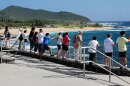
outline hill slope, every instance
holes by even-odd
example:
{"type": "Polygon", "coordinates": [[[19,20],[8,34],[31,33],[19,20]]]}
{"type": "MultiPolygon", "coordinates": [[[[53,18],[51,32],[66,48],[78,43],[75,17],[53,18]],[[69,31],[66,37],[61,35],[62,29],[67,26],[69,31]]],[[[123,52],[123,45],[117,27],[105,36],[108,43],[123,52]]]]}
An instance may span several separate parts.
{"type": "Polygon", "coordinates": [[[64,11],[58,12],[54,12],[43,10],[37,10],[26,8],[21,7],[17,6],[10,6],[6,8],[1,11],[0,12],[0,18],[13,19],[26,21],[27,20],[39,19],[40,20],[48,20],[63,21],[83,21],[90,22],[91,20],[86,17],[81,16],[70,12],[62,12],[64,11]]]}

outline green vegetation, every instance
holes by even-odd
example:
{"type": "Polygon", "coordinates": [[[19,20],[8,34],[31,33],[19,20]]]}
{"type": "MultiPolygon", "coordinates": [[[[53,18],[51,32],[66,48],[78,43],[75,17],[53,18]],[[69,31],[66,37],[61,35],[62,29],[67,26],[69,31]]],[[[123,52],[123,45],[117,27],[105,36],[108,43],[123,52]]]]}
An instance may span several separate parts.
{"type": "MultiPolygon", "coordinates": [[[[29,26],[46,27],[64,27],[69,28],[78,27],[83,28],[91,25],[87,23],[89,23],[92,21],[89,18],[82,16],[69,12],[62,12],[64,11],[58,12],[52,12],[44,10],[37,10],[26,8],[15,6],[10,6],[0,11],[0,27],[3,27],[7,25],[13,27],[22,27],[20,26],[24,27],[29,26]]],[[[100,25],[95,24],[94,27],[98,26],[100,25]]]]}

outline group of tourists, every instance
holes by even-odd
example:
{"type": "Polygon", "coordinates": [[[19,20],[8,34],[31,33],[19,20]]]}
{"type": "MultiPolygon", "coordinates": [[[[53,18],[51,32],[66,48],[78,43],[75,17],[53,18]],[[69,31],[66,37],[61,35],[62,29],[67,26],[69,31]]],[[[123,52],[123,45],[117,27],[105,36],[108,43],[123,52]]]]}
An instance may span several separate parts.
{"type": "MultiPolygon", "coordinates": [[[[73,40],[70,39],[68,34],[67,32],[62,34],[63,33],[58,33],[57,37],[53,36],[51,38],[49,33],[44,34],[42,29],[39,29],[39,32],[35,31],[35,29],[36,28],[32,27],[29,35],[27,34],[27,30],[25,30],[19,29],[19,33],[17,37],[17,38],[19,41],[19,45],[18,49],[20,50],[24,50],[28,49],[26,48],[28,40],[29,40],[30,44],[30,51],[31,53],[33,49],[35,53],[36,52],[39,51],[40,59],[42,59],[42,55],[46,50],[50,52],[50,56],[53,56],[51,47],[49,45],[49,41],[52,40],[56,40],[57,48],[57,58],[58,58],[62,57],[63,61],[65,59],[66,61],[68,56],[67,56],[69,48],[69,42],[72,41],[73,43],[74,50],[74,54],[75,62],[78,62],[82,54],[82,48],[81,50],[83,40],[82,39],[82,33],[80,30],[73,38],[73,40]]],[[[119,55],[120,59],[120,62],[122,65],[123,63],[126,68],[127,66],[127,61],[126,54],[127,48],[126,43],[129,42],[130,42],[130,39],[125,38],[125,31],[121,31],[120,33],[120,37],[118,37],[116,42],[118,46],[119,55]]],[[[112,39],[112,35],[111,34],[107,34],[106,39],[104,41],[104,50],[106,58],[105,60],[105,64],[108,68],[110,65],[110,61],[109,57],[111,58],[113,53],[113,49],[114,43],[112,39]]],[[[100,45],[95,36],[91,38],[93,39],[88,42],[89,47],[88,51],[89,53],[89,60],[91,61],[95,61],[97,48],[100,45]]],[[[5,39],[5,47],[7,47],[7,42],[9,41],[10,37],[10,33],[8,28],[6,25],[4,33],[5,39]]]]}
{"type": "Polygon", "coordinates": [[[32,50],[35,52],[39,51],[40,59],[42,59],[42,55],[46,50],[50,52],[50,56],[55,56],[52,54],[52,50],[50,46],[49,45],[49,41],[55,39],[57,43],[57,58],[59,58],[62,54],[62,59],[66,59],[68,50],[68,46],[70,39],[68,36],[68,35],[67,31],[66,33],[63,33],[63,37],[61,33],[58,33],[57,37],[53,36],[51,38],[49,33],[44,34],[42,29],[39,29],[39,32],[35,31],[35,29],[36,28],[32,27],[29,35],[26,34],[27,30],[23,30],[25,31],[23,33],[21,29],[20,31],[18,32],[22,34],[19,34],[17,38],[19,41],[19,45],[18,49],[21,50],[25,50],[26,52],[27,47],[26,49],[27,40],[29,40],[30,44],[30,52],[32,52],[32,50]],[[23,44],[20,43],[23,42],[23,44]],[[62,53],[61,51],[62,48],[62,53]],[[24,47],[21,47],[22,46],[24,47]]]}
{"type": "MultiPolygon", "coordinates": [[[[123,66],[127,67],[127,60],[126,56],[127,52],[127,48],[126,43],[129,42],[130,42],[130,37],[127,39],[125,36],[125,31],[121,31],[120,33],[120,37],[118,37],[116,43],[118,47],[118,49],[120,60],[120,64],[125,65],[123,66]]],[[[112,39],[112,35],[111,34],[107,34],[107,37],[104,41],[104,50],[106,58],[105,59],[105,63],[106,67],[110,67],[110,59],[108,58],[111,58],[113,54],[113,49],[114,43],[112,39]]],[[[93,37],[91,41],[89,43],[90,48],[88,49],[89,55],[89,60],[91,61],[95,61],[96,55],[96,50],[98,45],[99,47],[99,44],[97,40],[96,41],[96,37],[93,37]]]]}

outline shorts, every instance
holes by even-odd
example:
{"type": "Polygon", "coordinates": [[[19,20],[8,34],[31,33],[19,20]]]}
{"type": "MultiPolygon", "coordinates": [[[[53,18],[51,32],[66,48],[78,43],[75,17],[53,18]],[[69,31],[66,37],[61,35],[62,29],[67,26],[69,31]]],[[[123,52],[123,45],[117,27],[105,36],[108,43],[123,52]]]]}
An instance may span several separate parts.
{"type": "Polygon", "coordinates": [[[24,42],[27,42],[27,39],[24,39],[24,42]]]}
{"type": "Polygon", "coordinates": [[[41,53],[42,48],[42,44],[38,44],[39,53],[40,51],[41,53]]]}
{"type": "Polygon", "coordinates": [[[105,56],[106,55],[110,57],[112,57],[112,52],[105,52],[105,56]]]}
{"type": "Polygon", "coordinates": [[[125,59],[126,55],[126,51],[122,52],[119,52],[119,57],[124,57],[125,59]]]}
{"type": "Polygon", "coordinates": [[[57,48],[60,50],[61,49],[61,45],[57,45],[57,48]]]}
{"type": "Polygon", "coordinates": [[[42,49],[42,53],[46,52],[45,51],[45,50],[49,50],[51,48],[47,45],[49,44],[45,44],[42,49]]]}
{"type": "Polygon", "coordinates": [[[89,61],[95,61],[96,55],[96,53],[90,53],[89,51],[89,61]]]}
{"type": "Polygon", "coordinates": [[[62,45],[62,50],[67,51],[68,51],[68,46],[63,44],[62,45]]]}
{"type": "Polygon", "coordinates": [[[51,48],[47,45],[49,44],[46,44],[42,47],[46,50],[49,50],[51,48]]]}

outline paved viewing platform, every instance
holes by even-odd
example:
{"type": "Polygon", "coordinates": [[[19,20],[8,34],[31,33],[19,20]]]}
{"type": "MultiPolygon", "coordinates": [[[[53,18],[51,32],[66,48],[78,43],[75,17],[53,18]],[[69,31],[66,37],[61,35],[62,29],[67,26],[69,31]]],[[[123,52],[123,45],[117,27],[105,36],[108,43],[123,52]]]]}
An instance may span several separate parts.
{"type": "MultiPolygon", "coordinates": [[[[108,82],[108,78],[109,76],[104,74],[92,72],[93,71],[86,71],[86,76],[87,77],[83,78],[83,70],[81,69],[69,67],[62,65],[50,62],[45,61],[41,61],[37,59],[24,56],[20,55],[16,55],[14,58],[16,59],[14,63],[6,64],[5,63],[1,64],[0,65],[0,86],[129,86],[128,84],[122,81],[114,76],[112,76],[112,82],[108,82]]],[[[124,80],[130,81],[130,77],[122,76],[121,78],[126,79],[124,80]]]]}

